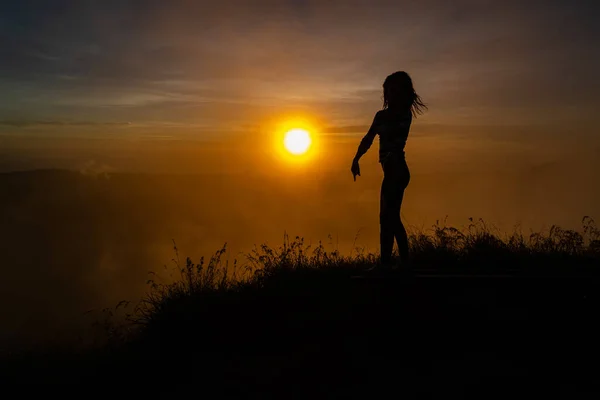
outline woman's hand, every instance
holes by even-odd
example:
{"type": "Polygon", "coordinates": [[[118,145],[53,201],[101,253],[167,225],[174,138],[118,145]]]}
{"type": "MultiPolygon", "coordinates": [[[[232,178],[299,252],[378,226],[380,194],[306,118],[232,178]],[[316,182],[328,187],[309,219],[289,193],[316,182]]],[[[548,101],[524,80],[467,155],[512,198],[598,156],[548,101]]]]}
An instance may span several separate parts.
{"type": "Polygon", "coordinates": [[[356,177],[357,175],[360,176],[360,169],[359,162],[357,158],[355,158],[352,163],[351,170],[351,171],[353,175],[354,181],[356,181],[356,177]]]}

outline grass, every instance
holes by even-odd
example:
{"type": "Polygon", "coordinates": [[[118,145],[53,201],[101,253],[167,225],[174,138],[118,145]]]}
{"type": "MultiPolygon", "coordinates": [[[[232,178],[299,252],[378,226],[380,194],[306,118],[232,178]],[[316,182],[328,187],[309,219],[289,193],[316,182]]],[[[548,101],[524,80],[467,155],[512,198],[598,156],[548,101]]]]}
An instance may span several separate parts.
{"type": "Polygon", "coordinates": [[[595,357],[596,307],[600,305],[597,282],[600,254],[600,230],[590,217],[583,218],[581,231],[565,230],[555,226],[544,232],[525,235],[519,231],[504,236],[482,221],[472,221],[462,230],[438,222],[430,231],[410,234],[410,244],[413,275],[400,270],[372,279],[351,279],[376,262],[378,256],[358,249],[348,256],[329,250],[321,243],[311,248],[299,236],[277,248],[258,246],[241,262],[227,263],[225,246],[208,259],[181,261],[175,245],[173,264],[177,279],[169,281],[152,274],[147,295],[131,311],[125,302],[108,310],[98,325],[106,336],[92,348],[72,352],[61,350],[27,363],[22,354],[12,359],[8,374],[14,379],[97,383],[100,378],[122,383],[153,379],[150,386],[175,391],[193,385],[199,393],[269,393],[289,397],[320,389],[335,397],[359,393],[373,394],[376,388],[405,381],[407,391],[419,387],[427,392],[469,381],[483,386],[506,375],[513,382],[536,382],[556,375],[566,379],[560,390],[578,389],[589,371],[583,364],[595,357]],[[117,312],[127,312],[125,320],[112,321],[117,312]],[[438,278],[449,275],[464,278],[438,278]]]}
{"type": "MultiPolygon", "coordinates": [[[[510,270],[515,273],[552,273],[557,267],[562,274],[577,273],[583,268],[596,266],[600,258],[600,230],[593,219],[587,216],[582,219],[582,231],[565,230],[553,225],[545,232],[536,232],[527,236],[518,231],[504,237],[482,220],[475,222],[471,219],[469,225],[462,230],[437,222],[429,232],[412,233],[409,237],[412,268],[417,271],[424,269],[457,273],[466,272],[484,273],[510,270]]],[[[129,319],[136,324],[147,327],[164,313],[170,313],[170,302],[179,302],[189,298],[199,302],[199,297],[221,293],[278,288],[290,289],[298,282],[304,283],[303,276],[316,272],[327,276],[346,277],[357,274],[377,263],[378,254],[364,253],[364,249],[357,248],[354,255],[343,256],[337,250],[328,251],[321,241],[314,249],[298,236],[291,241],[286,237],[282,246],[276,249],[263,244],[255,248],[246,257],[245,263],[239,266],[236,259],[231,267],[223,262],[226,246],[219,250],[206,263],[204,257],[196,264],[188,257],[183,265],[180,261],[178,249],[174,244],[175,257],[172,261],[180,279],[164,285],[152,279],[148,281],[151,290],[148,295],[138,306],[129,319]]]]}

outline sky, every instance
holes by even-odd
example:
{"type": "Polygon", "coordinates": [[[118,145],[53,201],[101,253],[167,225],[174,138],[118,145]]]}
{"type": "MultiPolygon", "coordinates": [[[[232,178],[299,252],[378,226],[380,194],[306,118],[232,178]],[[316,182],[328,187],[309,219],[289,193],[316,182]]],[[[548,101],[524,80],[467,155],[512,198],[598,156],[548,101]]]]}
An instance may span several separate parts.
{"type": "Polygon", "coordinates": [[[596,1],[489,1],[485,0],[363,1],[183,1],[25,1],[0,1],[0,134],[4,137],[184,137],[195,140],[214,139],[259,128],[286,113],[305,113],[320,121],[324,132],[361,134],[381,105],[381,85],[386,75],[400,69],[410,72],[417,90],[431,107],[423,121],[423,126],[576,126],[580,135],[596,135],[598,126],[595,111],[600,103],[600,53],[597,48],[600,32],[596,19],[600,8],[596,1]]]}

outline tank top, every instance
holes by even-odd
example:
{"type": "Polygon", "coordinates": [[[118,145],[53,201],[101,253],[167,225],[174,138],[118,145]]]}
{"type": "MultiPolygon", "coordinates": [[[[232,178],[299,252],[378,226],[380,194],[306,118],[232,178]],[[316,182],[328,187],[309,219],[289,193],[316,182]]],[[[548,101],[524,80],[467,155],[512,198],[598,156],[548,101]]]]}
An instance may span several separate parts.
{"type": "Polygon", "coordinates": [[[363,153],[367,151],[371,146],[376,135],[379,135],[379,162],[384,162],[389,156],[399,156],[404,158],[404,150],[412,121],[412,114],[410,109],[400,112],[385,109],[376,113],[374,120],[369,130],[362,140],[360,146],[363,153]]]}

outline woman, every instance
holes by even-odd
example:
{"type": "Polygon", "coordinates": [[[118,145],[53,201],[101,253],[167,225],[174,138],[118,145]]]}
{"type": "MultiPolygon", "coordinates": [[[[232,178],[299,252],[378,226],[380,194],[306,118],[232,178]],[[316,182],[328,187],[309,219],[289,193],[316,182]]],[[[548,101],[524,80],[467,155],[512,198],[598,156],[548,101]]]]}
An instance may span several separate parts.
{"type": "Polygon", "coordinates": [[[391,266],[392,251],[395,237],[399,249],[401,264],[406,265],[409,255],[407,234],[400,218],[400,210],[405,190],[410,180],[410,173],[405,158],[404,150],[413,117],[423,113],[427,108],[414,89],[410,76],[405,71],[399,71],[387,77],[383,85],[383,92],[384,101],[382,110],[378,111],[370,128],[362,140],[352,163],[351,171],[356,181],[356,175],[360,176],[359,160],[371,146],[376,134],[379,134],[380,141],[379,158],[384,174],[381,190],[380,201],[380,231],[381,265],[385,267],[391,266]]]}

